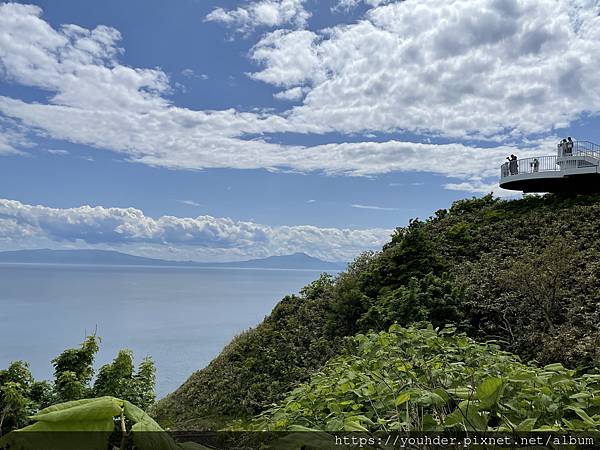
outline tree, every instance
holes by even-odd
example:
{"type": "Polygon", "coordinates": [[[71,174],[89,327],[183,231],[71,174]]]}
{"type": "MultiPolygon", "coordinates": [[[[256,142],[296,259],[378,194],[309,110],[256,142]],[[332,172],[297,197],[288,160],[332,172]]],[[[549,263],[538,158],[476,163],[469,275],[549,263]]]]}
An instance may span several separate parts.
{"type": "Polygon", "coordinates": [[[77,400],[86,397],[89,392],[88,386],[94,374],[93,366],[94,358],[99,349],[99,344],[100,340],[95,334],[87,337],[79,348],[74,348],[68,349],[63,352],[53,360],[55,382],[54,385],[54,392],[58,401],[66,401],[77,400]]]}
{"type": "Polygon", "coordinates": [[[94,384],[91,385],[94,373],[93,365],[95,356],[99,349],[100,339],[94,334],[86,338],[79,348],[67,349],[51,361],[54,367],[54,382],[35,381],[26,362],[21,361],[13,362],[6,370],[0,370],[0,435],[17,428],[27,425],[30,417],[42,409],[54,404],[97,396],[119,396],[145,409],[155,401],[155,367],[149,356],[140,363],[138,371],[134,373],[133,354],[130,350],[121,350],[113,362],[102,367],[94,384]]]}
{"type": "Polygon", "coordinates": [[[10,364],[8,368],[0,371],[0,435],[7,431],[21,426],[27,423],[29,415],[36,410],[47,405],[49,394],[49,385],[34,381],[27,363],[22,361],[17,361],[10,364]]]}
{"type": "Polygon", "coordinates": [[[5,420],[6,422],[6,428],[11,429],[17,428],[23,425],[27,422],[27,410],[28,400],[25,394],[24,387],[19,383],[11,381],[0,386],[0,436],[5,428],[5,420]]]}
{"type": "Polygon", "coordinates": [[[531,301],[531,306],[539,310],[550,332],[554,331],[558,321],[562,322],[565,305],[565,290],[570,280],[570,274],[574,268],[574,263],[577,259],[577,254],[572,241],[572,237],[566,236],[560,236],[548,243],[542,252],[530,251],[519,258],[505,274],[508,287],[531,301]]]}
{"type": "Polygon", "coordinates": [[[95,397],[108,396],[115,396],[129,401],[144,409],[150,406],[155,400],[154,388],[155,382],[155,368],[151,358],[147,357],[141,363],[136,374],[134,372],[133,352],[129,350],[121,350],[112,363],[102,366],[93,387],[93,393],[95,397]]]}
{"type": "Polygon", "coordinates": [[[363,331],[384,329],[395,323],[406,325],[427,320],[437,327],[441,327],[447,324],[458,324],[463,316],[460,308],[464,297],[462,290],[454,284],[448,276],[440,277],[429,274],[420,280],[414,277],[410,279],[407,286],[402,286],[396,289],[383,289],[377,301],[358,321],[359,328],[363,331]]]}

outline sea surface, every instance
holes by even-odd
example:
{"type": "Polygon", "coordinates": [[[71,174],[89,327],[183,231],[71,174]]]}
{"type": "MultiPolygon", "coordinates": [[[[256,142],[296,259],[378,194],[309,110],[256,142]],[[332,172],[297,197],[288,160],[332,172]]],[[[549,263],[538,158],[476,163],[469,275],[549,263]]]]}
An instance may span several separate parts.
{"type": "Polygon", "coordinates": [[[260,323],[284,295],[298,292],[300,288],[319,276],[319,271],[250,269],[228,269],[114,266],[24,265],[0,264],[0,370],[15,360],[27,360],[36,379],[52,379],[51,360],[67,348],[77,347],[88,334],[95,332],[103,339],[96,360],[96,369],[113,359],[121,348],[133,349],[137,365],[144,356],[151,355],[157,367],[157,394],[159,398],[174,390],[194,372],[208,364],[235,335],[260,323]]]}

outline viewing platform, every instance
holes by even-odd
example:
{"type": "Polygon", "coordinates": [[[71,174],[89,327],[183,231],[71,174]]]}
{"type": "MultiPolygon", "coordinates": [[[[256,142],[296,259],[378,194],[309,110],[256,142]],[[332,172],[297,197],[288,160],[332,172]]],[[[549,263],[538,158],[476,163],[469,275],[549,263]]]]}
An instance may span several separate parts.
{"type": "Polygon", "coordinates": [[[600,145],[587,141],[572,141],[569,145],[557,144],[557,154],[552,156],[541,156],[532,158],[518,159],[505,163],[501,166],[500,181],[499,186],[504,189],[519,191],[526,193],[542,192],[555,193],[600,193],[600,145]]]}

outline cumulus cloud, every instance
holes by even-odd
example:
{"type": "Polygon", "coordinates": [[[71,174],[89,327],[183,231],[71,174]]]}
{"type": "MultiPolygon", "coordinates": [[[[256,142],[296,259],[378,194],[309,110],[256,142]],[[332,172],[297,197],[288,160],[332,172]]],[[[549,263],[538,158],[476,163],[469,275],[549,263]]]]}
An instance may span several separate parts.
{"type": "Polygon", "coordinates": [[[230,26],[235,27],[237,31],[246,32],[257,27],[276,27],[288,24],[291,24],[297,27],[303,27],[310,16],[309,12],[305,10],[304,5],[305,0],[262,0],[251,2],[232,10],[226,10],[222,8],[216,8],[206,17],[205,21],[211,21],[220,22],[230,26]]]}
{"type": "MultiPolygon", "coordinates": [[[[279,97],[291,99],[306,93],[303,103],[282,114],[233,110],[201,111],[173,106],[166,97],[171,89],[168,77],[161,69],[131,68],[120,63],[119,31],[102,25],[90,30],[71,24],[56,30],[43,20],[41,8],[13,3],[0,4],[0,66],[1,74],[17,83],[47,90],[51,94],[47,103],[31,103],[0,95],[0,115],[11,122],[12,134],[0,133],[0,152],[14,150],[24,128],[53,138],[123,153],[129,160],[151,165],[183,169],[221,168],[314,171],[344,175],[370,175],[399,171],[423,171],[461,179],[497,176],[497,166],[516,148],[505,144],[490,149],[458,144],[434,144],[397,141],[336,143],[312,146],[274,144],[267,139],[268,133],[315,133],[402,129],[453,135],[518,133],[564,122],[582,111],[597,112],[600,108],[594,75],[600,40],[596,39],[594,7],[583,4],[576,8],[571,2],[484,0],[419,3],[411,0],[372,8],[367,20],[317,33],[305,30],[271,32],[254,47],[250,56],[264,67],[252,77],[284,88],[279,97]],[[482,15],[485,30],[474,20],[482,15]]],[[[528,156],[532,150],[521,150],[518,156],[528,156]]]]}
{"type": "Polygon", "coordinates": [[[252,57],[264,67],[252,77],[278,86],[310,88],[302,106],[294,108],[289,120],[299,123],[321,123],[341,132],[355,132],[363,130],[430,132],[461,138],[468,136],[493,139],[524,136],[564,126],[585,113],[600,111],[600,93],[597,88],[596,66],[600,56],[600,22],[598,2],[583,0],[407,0],[378,6],[369,10],[365,19],[354,24],[336,26],[321,32],[299,31],[276,31],[268,35],[255,46],[252,57]]]}
{"type": "Polygon", "coordinates": [[[202,254],[218,255],[219,253],[246,257],[289,254],[296,252],[303,252],[329,260],[347,260],[368,249],[379,249],[389,238],[391,230],[381,229],[358,230],[314,227],[309,225],[273,227],[246,221],[235,221],[229,218],[217,218],[210,216],[186,217],[162,216],[158,218],[147,217],[141,210],[133,208],[112,208],[84,206],[64,209],[25,204],[14,200],[0,199],[0,238],[18,240],[24,238],[44,238],[51,242],[67,244],[78,243],[117,247],[127,245],[147,245],[179,250],[189,256],[191,248],[202,254]]]}
{"type": "Polygon", "coordinates": [[[317,44],[318,37],[316,33],[308,30],[277,30],[263,37],[253,48],[250,55],[252,59],[264,66],[263,70],[250,75],[255,79],[279,86],[288,87],[300,84],[306,84],[310,81],[317,83],[327,81],[327,76],[321,62],[317,44]]]}

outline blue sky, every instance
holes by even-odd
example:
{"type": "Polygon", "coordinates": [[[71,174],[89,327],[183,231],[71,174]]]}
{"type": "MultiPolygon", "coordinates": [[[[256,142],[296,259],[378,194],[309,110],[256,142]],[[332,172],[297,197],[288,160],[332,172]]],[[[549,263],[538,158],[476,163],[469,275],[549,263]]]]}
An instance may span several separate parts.
{"type": "Polygon", "coordinates": [[[550,154],[559,135],[599,141],[600,92],[595,74],[600,48],[597,0],[477,0],[429,1],[350,0],[146,1],[66,1],[0,3],[0,200],[0,249],[37,248],[110,248],[148,256],[209,261],[243,259],[301,251],[330,260],[350,259],[361,251],[380,248],[394,227],[405,225],[411,217],[425,218],[457,199],[493,191],[498,195],[510,195],[497,189],[497,169],[506,154],[550,154]]]}

